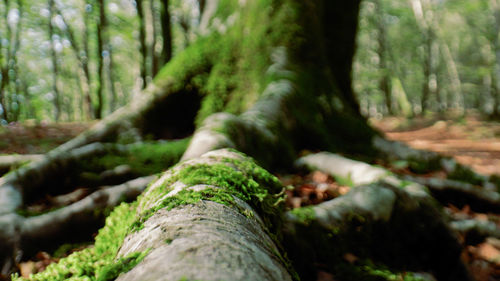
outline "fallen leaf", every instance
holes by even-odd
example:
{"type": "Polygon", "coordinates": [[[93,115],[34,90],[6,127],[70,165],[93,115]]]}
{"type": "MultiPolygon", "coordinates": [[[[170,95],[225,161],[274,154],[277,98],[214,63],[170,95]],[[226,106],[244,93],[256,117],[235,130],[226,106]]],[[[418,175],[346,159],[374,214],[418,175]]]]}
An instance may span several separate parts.
{"type": "Polygon", "coordinates": [[[346,253],[345,255],[344,253],[343,259],[352,264],[356,262],[359,258],[353,254],[351,253],[346,253]]]}
{"type": "Polygon", "coordinates": [[[320,171],[314,171],[312,174],[312,180],[319,183],[325,183],[327,182],[329,177],[328,174],[324,173],[320,171]]]}
{"type": "Polygon", "coordinates": [[[500,264],[500,250],[499,250],[492,245],[487,243],[483,243],[479,245],[478,246],[476,250],[476,254],[478,257],[488,261],[500,264]]]}
{"type": "Polygon", "coordinates": [[[20,275],[25,278],[29,278],[30,274],[32,274],[36,273],[36,269],[35,262],[31,261],[26,261],[28,262],[23,262],[18,265],[20,271],[20,275]]]}

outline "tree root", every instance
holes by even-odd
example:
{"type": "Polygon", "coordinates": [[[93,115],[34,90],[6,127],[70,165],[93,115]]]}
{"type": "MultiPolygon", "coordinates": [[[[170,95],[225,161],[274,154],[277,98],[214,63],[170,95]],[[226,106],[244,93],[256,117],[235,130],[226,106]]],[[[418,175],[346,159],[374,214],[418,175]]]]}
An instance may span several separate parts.
{"type": "Polygon", "coordinates": [[[465,237],[465,244],[475,243],[474,244],[484,241],[485,238],[490,237],[500,239],[500,229],[496,223],[490,221],[474,219],[467,219],[463,220],[455,220],[450,223],[451,228],[460,233],[465,237]]]}
{"type": "Polygon", "coordinates": [[[0,158],[0,175],[2,175],[10,171],[19,167],[24,164],[34,161],[37,161],[42,159],[44,155],[34,154],[32,155],[1,155],[0,158]]]}
{"type": "Polygon", "coordinates": [[[465,266],[460,259],[461,247],[454,232],[449,228],[431,198],[422,199],[411,195],[400,188],[387,185],[372,184],[355,188],[345,195],[310,208],[309,215],[304,217],[299,209],[287,213],[287,226],[285,230],[285,244],[289,254],[301,276],[306,276],[306,280],[315,280],[315,265],[321,264],[335,274],[341,275],[344,270],[340,266],[347,263],[343,258],[347,253],[360,258],[368,258],[385,264],[395,269],[431,272],[439,280],[472,280],[465,266]]]}
{"type": "Polygon", "coordinates": [[[412,176],[404,176],[403,178],[406,180],[418,183],[427,186],[432,193],[436,198],[436,199],[445,204],[448,203],[452,203],[460,207],[465,205],[469,205],[475,211],[500,213],[500,194],[496,191],[487,189],[480,186],[476,186],[469,183],[445,179],[416,177],[412,176]]]}
{"type": "Polygon", "coordinates": [[[81,200],[70,205],[42,215],[31,217],[24,217],[14,213],[5,214],[0,217],[0,237],[2,242],[0,246],[3,269],[2,274],[7,274],[14,262],[18,262],[22,257],[32,255],[42,247],[49,248],[59,245],[65,241],[86,238],[100,226],[105,215],[105,210],[109,210],[124,201],[132,201],[145,189],[148,184],[156,178],[155,176],[147,176],[149,177],[138,178],[116,186],[104,187],[86,197],[81,200]]]}
{"type": "Polygon", "coordinates": [[[44,156],[43,159],[33,162],[27,166],[18,169],[0,178],[0,214],[12,212],[21,207],[24,201],[37,193],[44,192],[51,180],[59,179],[60,175],[66,174],[69,169],[79,161],[85,158],[105,153],[109,147],[100,143],[94,143],[67,152],[56,157],[50,153],[44,156]]]}

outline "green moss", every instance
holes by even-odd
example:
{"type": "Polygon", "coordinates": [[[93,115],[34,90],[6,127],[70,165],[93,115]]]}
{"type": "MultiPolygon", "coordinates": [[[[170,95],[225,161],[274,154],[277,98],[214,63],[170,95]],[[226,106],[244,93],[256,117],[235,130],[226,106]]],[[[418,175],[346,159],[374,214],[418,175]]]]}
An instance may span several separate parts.
{"type": "Polygon", "coordinates": [[[354,185],[353,181],[350,174],[348,176],[344,177],[338,175],[334,175],[335,181],[340,185],[344,186],[353,187],[354,185]]]}
{"type": "Polygon", "coordinates": [[[151,192],[147,192],[137,200],[142,204],[158,198],[171,191],[171,185],[179,181],[187,186],[175,195],[164,199],[154,208],[144,211],[134,225],[135,229],[141,228],[142,223],[158,210],[164,208],[169,210],[181,205],[193,204],[202,200],[208,200],[227,205],[234,205],[234,196],[248,203],[261,215],[267,227],[274,230],[280,225],[283,208],[284,195],[282,186],[278,179],[262,168],[249,158],[245,157],[242,161],[229,158],[220,159],[221,163],[213,164],[197,164],[184,167],[160,186],[151,192]],[[189,190],[188,187],[201,184],[215,187],[208,187],[200,191],[189,190]]]}
{"type": "Polygon", "coordinates": [[[97,274],[98,277],[96,281],[102,281],[115,280],[122,272],[127,272],[131,269],[137,264],[147,255],[147,251],[139,253],[133,253],[110,264],[108,264],[100,268],[97,274]]]}
{"type": "Polygon", "coordinates": [[[295,215],[298,220],[298,222],[307,225],[314,221],[316,216],[314,209],[311,205],[306,207],[296,208],[291,211],[292,214],[295,215]]]}
{"type": "Polygon", "coordinates": [[[297,45],[301,42],[297,34],[300,30],[299,26],[293,22],[298,16],[295,5],[292,1],[274,1],[266,0],[246,1],[244,8],[239,8],[238,1],[230,0],[223,0],[219,4],[214,18],[226,25],[227,29],[219,39],[216,45],[207,47],[214,50],[212,60],[213,66],[205,84],[200,91],[206,95],[196,119],[198,127],[206,117],[217,112],[224,111],[236,114],[243,112],[253,105],[268,84],[280,78],[274,73],[269,73],[268,70],[272,63],[271,54],[276,47],[297,45]],[[227,24],[229,18],[235,19],[232,24],[227,24]],[[280,6],[278,2],[288,2],[280,6]]]}
{"type": "Polygon", "coordinates": [[[53,257],[57,258],[61,258],[67,255],[67,254],[75,249],[76,249],[89,246],[89,243],[68,243],[62,245],[57,249],[56,249],[52,255],[53,257]]]}
{"type": "MultiPolygon", "coordinates": [[[[151,143],[147,142],[129,145],[125,151],[117,150],[113,150],[101,157],[95,157],[80,163],[87,172],[87,176],[92,176],[92,172],[98,172],[112,169],[119,165],[125,164],[129,165],[133,173],[138,176],[144,176],[162,172],[179,161],[186,148],[189,143],[190,138],[175,141],[155,142],[151,143]]],[[[93,175],[99,177],[96,173],[93,175]]]]}
{"type": "Polygon", "coordinates": [[[469,168],[459,164],[457,164],[454,169],[449,175],[448,173],[448,178],[454,180],[461,181],[469,183],[476,185],[482,185],[484,181],[484,178],[480,176],[473,171],[469,168]]]}
{"type": "Polygon", "coordinates": [[[427,159],[415,159],[411,158],[407,160],[408,162],[408,166],[411,171],[418,174],[422,174],[431,172],[436,171],[441,169],[441,162],[440,164],[441,158],[439,157],[434,157],[434,158],[426,160],[427,159]]]}
{"type": "Polygon", "coordinates": [[[144,257],[146,253],[133,253],[127,257],[115,260],[116,255],[130,227],[136,218],[136,203],[132,204],[123,203],[115,209],[106,220],[106,225],[99,232],[95,239],[95,246],[74,253],[62,259],[57,263],[50,264],[43,272],[32,275],[28,279],[13,275],[12,280],[16,281],[33,280],[42,281],[75,280],[113,280],[119,273],[124,272],[130,269],[144,257]]]}

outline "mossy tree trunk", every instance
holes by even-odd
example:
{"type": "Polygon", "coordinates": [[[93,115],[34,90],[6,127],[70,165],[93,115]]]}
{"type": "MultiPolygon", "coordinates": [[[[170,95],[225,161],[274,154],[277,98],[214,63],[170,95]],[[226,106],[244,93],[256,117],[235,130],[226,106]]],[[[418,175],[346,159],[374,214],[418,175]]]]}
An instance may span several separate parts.
{"type": "MultiPolygon", "coordinates": [[[[452,233],[446,226],[433,200],[405,207],[403,203],[411,202],[412,195],[393,186],[372,186],[328,205],[283,216],[282,204],[284,189],[264,168],[275,171],[292,168],[301,151],[335,151],[371,159],[388,146],[360,115],[351,87],[351,70],[360,1],[301,0],[206,0],[203,6],[199,30],[200,36],[166,65],[140,97],[112,114],[81,135],[50,152],[44,160],[34,162],[2,178],[0,201],[17,200],[0,207],[0,223],[15,226],[23,219],[13,213],[27,201],[24,196],[39,187],[57,184],[56,178],[80,157],[87,157],[103,147],[95,142],[116,142],[151,134],[160,138],[178,138],[194,133],[180,163],[152,184],[137,202],[117,208],[97,237],[95,247],[80,252],[35,276],[32,280],[62,280],[73,277],[77,280],[111,280],[123,273],[117,280],[176,280],[183,278],[214,280],[286,280],[298,278],[296,272],[305,280],[317,279],[312,269],[329,259],[339,261],[346,251],[314,252],[307,240],[312,235],[329,245],[326,249],[335,249],[337,234],[346,239],[363,227],[375,235],[389,235],[390,224],[407,223],[406,219],[415,215],[417,226],[431,216],[430,228],[440,230],[443,249],[450,250],[451,266],[462,273],[462,280],[470,280],[458,257],[459,247],[452,233]],[[256,163],[234,151],[223,150],[212,152],[221,148],[232,148],[255,159],[256,163]],[[403,210],[405,215],[395,216],[393,210],[403,210]],[[315,227],[309,235],[305,230],[309,224],[315,227]],[[286,259],[286,250],[291,252],[292,262],[286,259]]],[[[435,252],[423,250],[412,261],[396,264],[397,268],[430,271],[443,280],[449,280],[443,270],[432,266],[426,256],[435,252]]],[[[13,237],[23,231],[14,227],[2,235],[8,238],[3,246],[4,268],[16,258],[23,249],[13,237]]],[[[377,257],[384,263],[406,251],[388,251],[386,255],[374,252],[372,240],[366,240],[366,258],[377,257]]],[[[421,250],[403,235],[402,243],[393,243],[399,247],[421,250]]],[[[335,266],[323,269],[335,274],[347,271],[335,266]]],[[[432,162],[427,154],[402,152],[432,162]]],[[[355,264],[347,272],[359,277],[355,264]]],[[[363,240],[359,232],[349,244],[363,240]]],[[[46,218],[59,215],[56,211],[45,214],[46,218]]],[[[338,274],[347,280],[358,278],[338,274]]],[[[51,225],[40,222],[40,229],[51,225]]]]}

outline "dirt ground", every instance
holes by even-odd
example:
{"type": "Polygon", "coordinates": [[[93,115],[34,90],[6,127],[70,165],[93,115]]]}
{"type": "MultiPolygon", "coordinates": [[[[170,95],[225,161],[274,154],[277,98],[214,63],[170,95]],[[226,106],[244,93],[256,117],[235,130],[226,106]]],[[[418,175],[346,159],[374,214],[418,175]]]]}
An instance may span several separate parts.
{"type": "Polygon", "coordinates": [[[71,139],[89,127],[92,123],[50,123],[50,124],[42,122],[26,122],[22,124],[18,123],[12,123],[7,126],[0,127],[0,154],[35,154],[44,153],[71,139]]]}
{"type": "Polygon", "coordinates": [[[471,116],[467,116],[469,117],[452,120],[417,119],[409,121],[405,119],[393,117],[380,120],[370,120],[371,124],[383,132],[388,139],[400,141],[404,142],[417,149],[430,150],[454,157],[460,163],[472,167],[476,172],[487,175],[496,174],[500,174],[500,122],[486,121],[481,120],[477,117],[471,116]]]}

